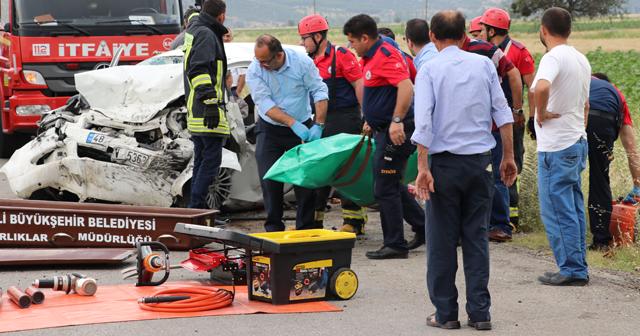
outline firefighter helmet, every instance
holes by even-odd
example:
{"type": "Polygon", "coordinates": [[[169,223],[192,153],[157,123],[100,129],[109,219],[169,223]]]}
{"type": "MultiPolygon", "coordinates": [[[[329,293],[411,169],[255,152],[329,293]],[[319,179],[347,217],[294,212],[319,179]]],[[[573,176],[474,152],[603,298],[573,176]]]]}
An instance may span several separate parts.
{"type": "Polygon", "coordinates": [[[485,11],[480,21],[480,23],[493,27],[508,30],[510,27],[510,18],[507,12],[501,9],[494,8],[489,10],[485,11]]]}
{"type": "Polygon", "coordinates": [[[300,35],[305,34],[309,34],[329,30],[329,26],[325,18],[319,15],[314,14],[307,16],[300,21],[298,25],[298,34],[300,35]]]}

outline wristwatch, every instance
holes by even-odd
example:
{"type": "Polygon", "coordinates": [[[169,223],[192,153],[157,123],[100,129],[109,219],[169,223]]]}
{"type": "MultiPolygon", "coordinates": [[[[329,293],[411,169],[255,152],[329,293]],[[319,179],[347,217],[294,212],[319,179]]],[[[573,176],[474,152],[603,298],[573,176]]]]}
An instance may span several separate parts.
{"type": "Polygon", "coordinates": [[[404,120],[401,117],[397,116],[396,116],[392,118],[392,121],[395,123],[400,123],[404,120]]]}
{"type": "Polygon", "coordinates": [[[322,123],[315,122],[315,125],[318,125],[321,130],[324,130],[325,126],[325,125],[326,124],[322,123]]]}
{"type": "Polygon", "coordinates": [[[519,115],[523,115],[524,111],[523,109],[512,109],[512,112],[515,114],[519,115]]]}

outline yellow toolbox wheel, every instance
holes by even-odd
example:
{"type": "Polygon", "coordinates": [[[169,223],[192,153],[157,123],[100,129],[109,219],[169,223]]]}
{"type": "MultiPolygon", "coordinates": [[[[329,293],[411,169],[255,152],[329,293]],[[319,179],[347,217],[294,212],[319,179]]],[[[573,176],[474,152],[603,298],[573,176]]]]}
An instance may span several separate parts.
{"type": "Polygon", "coordinates": [[[347,300],[353,297],[357,291],[358,287],[358,279],[354,271],[348,268],[340,268],[334,272],[331,278],[330,285],[330,289],[333,295],[338,299],[347,300]]]}

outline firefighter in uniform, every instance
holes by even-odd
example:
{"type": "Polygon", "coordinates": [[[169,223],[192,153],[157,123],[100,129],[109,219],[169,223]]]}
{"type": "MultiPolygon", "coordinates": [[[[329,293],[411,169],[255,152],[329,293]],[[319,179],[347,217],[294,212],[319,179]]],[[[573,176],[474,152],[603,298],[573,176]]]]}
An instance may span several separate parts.
{"type": "Polygon", "coordinates": [[[612,239],[612,235],[609,229],[613,209],[609,175],[609,165],[614,158],[613,154],[614,144],[619,135],[628,159],[629,167],[633,180],[633,189],[623,201],[634,203],[633,197],[638,197],[640,193],[640,168],[638,164],[638,155],[632,121],[625,97],[610,81],[606,75],[601,73],[594,73],[591,79],[589,98],[589,113],[586,131],[588,144],[589,174],[589,190],[588,205],[590,229],[593,235],[593,243],[587,246],[591,250],[607,250],[612,239]]]}
{"type": "Polygon", "coordinates": [[[359,14],[349,19],[342,30],[360,58],[364,76],[363,107],[366,131],[373,129],[378,131],[375,138],[376,148],[373,161],[374,185],[374,198],[380,206],[380,215],[383,232],[384,246],[378,251],[367,252],[366,256],[371,259],[408,258],[408,251],[425,243],[425,213],[409,192],[406,186],[402,184],[401,180],[405,165],[408,159],[417,149],[409,140],[414,130],[412,101],[413,95],[413,87],[407,65],[399,52],[378,35],[376,22],[367,14],[359,14]],[[403,219],[407,220],[415,234],[415,238],[408,244],[404,237],[403,219]]]}
{"type": "MultiPolygon", "coordinates": [[[[362,98],[363,84],[361,67],[354,54],[344,48],[332,45],[327,39],[327,34],[329,26],[325,18],[319,15],[311,15],[302,19],[298,26],[298,32],[301,37],[300,45],[304,46],[306,51],[313,60],[329,91],[329,106],[325,121],[325,126],[322,136],[323,138],[342,133],[355,134],[360,134],[362,129],[362,115],[360,107],[362,98]]],[[[341,195],[340,197],[343,215],[343,225],[339,231],[360,234],[364,234],[364,225],[367,221],[366,208],[358,205],[341,195]]],[[[332,189],[331,185],[316,190],[315,227],[322,228],[327,200],[332,189]]]]}
{"type": "Polygon", "coordinates": [[[226,139],[230,134],[229,127],[225,114],[225,105],[224,94],[226,86],[225,81],[225,76],[227,69],[227,60],[222,41],[222,36],[227,33],[227,29],[223,26],[226,14],[226,4],[221,0],[208,0],[203,4],[202,11],[196,20],[192,20],[185,33],[185,41],[182,49],[185,53],[184,60],[184,76],[185,96],[188,110],[187,123],[194,145],[194,165],[191,183],[191,197],[190,208],[208,208],[206,199],[210,185],[219,169],[222,158],[222,148],[226,139]]]}
{"type": "MultiPolygon", "coordinates": [[[[526,85],[528,89],[532,85],[535,75],[534,59],[524,45],[510,38],[507,31],[510,27],[510,17],[504,10],[498,9],[489,9],[482,16],[480,22],[482,27],[481,34],[481,38],[498,46],[514,65],[520,73],[522,81],[522,89],[526,85]]],[[[518,170],[518,174],[522,173],[524,154],[524,142],[523,142],[525,127],[517,128],[516,123],[513,128],[514,150],[514,157],[518,170]]],[[[519,200],[517,178],[516,181],[509,189],[510,223],[517,227],[518,224],[518,206],[519,200]]],[[[513,93],[511,89],[509,78],[505,78],[501,84],[510,108],[514,109],[513,93]]],[[[529,122],[533,129],[533,118],[535,114],[535,104],[531,90],[528,90],[529,112],[529,122]]],[[[513,111],[522,115],[522,109],[513,111]]]]}

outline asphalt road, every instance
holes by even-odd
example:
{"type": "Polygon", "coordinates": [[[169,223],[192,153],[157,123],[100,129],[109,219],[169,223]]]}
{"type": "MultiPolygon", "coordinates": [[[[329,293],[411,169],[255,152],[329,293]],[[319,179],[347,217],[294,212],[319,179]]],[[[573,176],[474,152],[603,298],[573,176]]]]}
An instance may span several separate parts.
{"type": "MultiPolygon", "coordinates": [[[[383,242],[378,213],[370,213],[370,219],[364,239],[358,240],[353,251],[352,269],[357,273],[360,284],[357,294],[350,300],[331,302],[345,311],[329,313],[291,314],[263,314],[156,320],[91,325],[27,331],[13,334],[20,335],[264,335],[428,335],[442,334],[473,335],[481,333],[464,325],[461,330],[449,331],[426,326],[425,317],[435,310],[429,299],[426,286],[426,259],[424,246],[410,253],[410,259],[373,261],[364,257],[364,252],[378,249],[383,242]]],[[[556,271],[556,266],[552,258],[523,247],[490,243],[491,263],[490,291],[492,296],[492,313],[493,331],[485,332],[499,335],[638,335],[640,328],[640,277],[611,271],[590,269],[591,284],[586,287],[550,287],[539,284],[536,277],[546,271],[556,271]]],[[[98,279],[99,285],[115,285],[135,282],[121,279],[120,270],[135,265],[131,259],[117,266],[88,266],[79,268],[55,267],[26,267],[0,268],[0,286],[5,289],[14,284],[24,289],[35,279],[79,270],[98,279]]],[[[466,322],[464,277],[462,273],[462,260],[460,252],[457,284],[459,292],[460,320],[466,322]]],[[[183,269],[173,269],[169,281],[206,279],[206,277],[183,269]]],[[[338,206],[328,213],[325,228],[341,226],[341,215],[338,206]]],[[[254,232],[260,229],[260,223],[240,222],[228,228],[254,232]]],[[[14,198],[4,175],[0,175],[0,198],[14,198]]],[[[172,264],[187,259],[187,252],[171,252],[172,264]]],[[[410,238],[412,234],[407,227],[406,236],[410,238]]]]}

